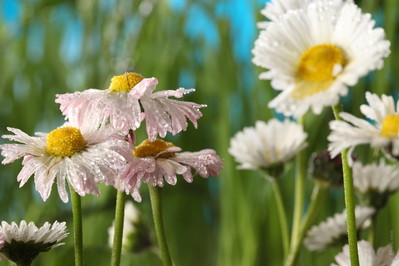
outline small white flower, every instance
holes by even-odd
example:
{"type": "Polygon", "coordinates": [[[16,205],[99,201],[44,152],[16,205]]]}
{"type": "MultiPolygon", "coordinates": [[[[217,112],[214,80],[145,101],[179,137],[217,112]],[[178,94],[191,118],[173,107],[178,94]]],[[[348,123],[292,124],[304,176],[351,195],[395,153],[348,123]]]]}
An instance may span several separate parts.
{"type": "Polygon", "coordinates": [[[393,97],[384,95],[380,97],[367,91],[366,98],[369,105],[362,105],[360,108],[361,112],[365,115],[368,120],[358,118],[349,113],[343,112],[338,115],[345,121],[331,121],[329,125],[332,131],[328,137],[330,143],[328,148],[332,157],[336,156],[344,149],[349,148],[351,152],[357,145],[364,144],[368,144],[375,148],[387,150],[393,157],[399,156],[399,101],[395,107],[393,97]],[[370,122],[371,119],[375,122],[370,122]]]}
{"type": "Polygon", "coordinates": [[[32,137],[18,129],[12,128],[7,129],[15,135],[5,135],[2,137],[8,139],[22,143],[20,144],[8,144],[0,145],[1,153],[5,158],[2,162],[4,165],[10,163],[20,158],[23,158],[23,167],[17,177],[21,187],[27,182],[30,176],[34,175],[35,185],[36,189],[45,201],[49,196],[55,179],[57,179],[57,186],[59,195],[62,201],[68,202],[68,194],[66,190],[66,180],[70,184],[77,193],[81,196],[88,194],[99,195],[99,190],[96,183],[100,181],[113,186],[117,172],[125,166],[126,162],[125,157],[130,151],[128,142],[120,139],[115,135],[113,129],[109,126],[105,126],[98,128],[97,122],[89,117],[81,124],[74,120],[70,121],[63,126],[48,133],[36,133],[37,137],[32,137]]]}
{"type": "MultiPolygon", "coordinates": [[[[140,217],[139,212],[135,205],[130,201],[125,202],[124,219],[123,226],[122,247],[124,249],[128,249],[131,235],[137,230],[136,225],[139,221],[140,217]]],[[[108,230],[108,242],[110,247],[114,246],[113,245],[114,235],[114,221],[112,225],[108,230]]]]}
{"type": "MultiPolygon", "coordinates": [[[[364,240],[362,240],[357,243],[358,248],[359,260],[360,266],[395,266],[399,265],[399,252],[395,257],[391,245],[386,245],[388,246],[381,247],[375,252],[371,244],[364,240]]],[[[337,264],[332,264],[332,266],[351,266],[349,247],[348,245],[345,245],[342,252],[335,256],[335,260],[337,264]]]]}
{"type": "Polygon", "coordinates": [[[370,14],[362,14],[360,8],[350,1],[331,1],[315,0],[300,9],[292,10],[280,16],[278,20],[270,22],[257,39],[253,51],[253,64],[270,70],[261,74],[259,78],[270,80],[274,89],[283,91],[269,103],[269,107],[274,108],[287,116],[300,117],[310,109],[317,114],[326,106],[336,105],[339,101],[340,96],[348,94],[348,87],[356,84],[359,78],[376,69],[380,69],[383,65],[383,58],[388,56],[390,43],[385,38],[384,30],[380,28],[374,28],[375,23],[371,18],[370,14]]]}
{"type": "MultiPolygon", "coordinates": [[[[338,240],[347,235],[347,225],[346,212],[345,209],[342,213],[338,213],[316,226],[314,226],[309,230],[305,239],[304,244],[308,249],[313,251],[318,250],[324,249],[333,244],[338,240]]],[[[368,226],[367,220],[373,215],[375,211],[374,208],[357,206],[355,210],[356,221],[356,225],[357,229],[364,228],[368,226]]]]}
{"type": "Polygon", "coordinates": [[[374,163],[363,166],[360,162],[354,162],[352,167],[353,171],[353,179],[354,185],[360,192],[365,193],[370,191],[374,191],[379,193],[392,192],[396,191],[399,187],[399,167],[392,165],[386,165],[384,160],[380,160],[379,164],[374,163]]]}
{"type": "Polygon", "coordinates": [[[9,224],[3,220],[0,227],[0,252],[4,254],[8,259],[16,263],[30,263],[28,264],[17,264],[20,265],[29,265],[32,260],[41,252],[45,252],[51,249],[64,244],[65,243],[59,242],[68,235],[65,221],[61,223],[56,221],[52,224],[46,222],[42,227],[38,228],[36,226],[32,221],[28,224],[23,219],[19,226],[14,222],[9,224]]]}
{"type": "Polygon", "coordinates": [[[229,152],[240,165],[238,167],[242,169],[254,169],[267,168],[272,165],[284,163],[288,161],[307,145],[306,141],[307,133],[303,131],[302,125],[286,120],[282,122],[276,119],[273,119],[266,123],[262,121],[257,121],[255,127],[248,127],[239,132],[233,137],[231,138],[229,152]]]}

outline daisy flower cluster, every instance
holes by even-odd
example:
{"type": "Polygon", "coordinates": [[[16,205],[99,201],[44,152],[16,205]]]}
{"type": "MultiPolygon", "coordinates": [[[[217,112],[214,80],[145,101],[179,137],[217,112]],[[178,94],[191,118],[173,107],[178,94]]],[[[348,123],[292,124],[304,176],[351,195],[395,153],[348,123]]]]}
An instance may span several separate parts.
{"type": "MultiPolygon", "coordinates": [[[[162,139],[168,132],[174,135],[187,129],[189,119],[196,128],[197,121],[202,115],[200,109],[207,105],[178,100],[195,89],[184,90],[183,88],[154,92],[158,83],[157,78],[145,78],[139,74],[129,72],[112,78],[107,90],[90,89],[85,91],[56,95],[56,102],[60,104],[60,108],[67,121],[61,126],[48,133],[40,132],[31,137],[19,129],[9,127],[10,135],[4,135],[2,138],[17,142],[0,145],[1,153],[4,158],[3,164],[11,163],[22,157],[22,168],[17,177],[20,186],[26,184],[30,177],[34,176],[35,187],[45,202],[48,198],[56,180],[59,197],[65,204],[69,200],[66,185],[70,186],[71,192],[83,197],[88,194],[100,196],[99,182],[114,187],[118,190],[130,195],[137,201],[142,200],[139,190],[142,183],[162,187],[165,180],[168,184],[175,185],[177,181],[177,175],[182,175],[187,182],[192,182],[195,175],[203,177],[218,176],[222,168],[222,161],[214,150],[206,149],[196,152],[183,152],[181,148],[162,139]],[[136,146],[135,131],[145,122],[148,138],[136,146]]],[[[130,208],[125,221],[127,234],[134,229],[130,208]]],[[[78,264],[83,263],[81,253],[81,243],[75,243],[75,259],[78,264]]],[[[73,202],[73,210],[80,213],[80,203],[73,202]]],[[[2,236],[1,243],[9,243],[8,233],[2,236]]],[[[115,251],[112,256],[120,256],[120,251],[115,251]]],[[[21,223],[21,228],[25,229],[27,223],[21,223]]],[[[29,229],[28,234],[36,230],[29,229]]],[[[17,227],[13,223],[12,230],[17,227]]],[[[123,219],[118,225],[123,225],[123,219]]]]}
{"type": "MultiPolygon", "coordinates": [[[[381,69],[384,64],[383,60],[390,54],[390,42],[386,40],[384,30],[376,26],[370,14],[365,14],[353,0],[273,0],[267,2],[261,13],[267,20],[258,23],[260,33],[254,44],[252,63],[262,68],[260,79],[269,80],[272,88],[277,91],[276,97],[266,104],[280,115],[267,121],[256,121],[255,127],[246,127],[231,138],[229,152],[238,164],[237,169],[261,170],[271,176],[280,220],[282,245],[284,250],[284,265],[294,265],[302,243],[311,251],[322,250],[334,245],[344,245],[349,240],[349,245],[336,258],[338,265],[345,265],[351,248],[351,263],[357,265],[356,239],[359,232],[369,227],[370,240],[377,214],[386,204],[389,198],[399,187],[398,165],[394,161],[399,159],[399,102],[395,104],[393,97],[385,95],[380,96],[366,91],[367,105],[362,105],[360,109],[367,119],[360,119],[349,113],[339,111],[341,97],[351,95],[350,88],[356,85],[360,79],[372,71],[381,69]],[[345,188],[344,196],[348,209],[329,218],[317,226],[310,227],[329,189],[340,189],[344,184],[345,188]],[[296,172],[293,221],[287,222],[285,206],[278,183],[285,176],[284,167],[296,156],[296,172]],[[337,120],[331,121],[323,127],[332,129],[328,136],[316,135],[306,131],[309,122],[305,118],[308,112],[318,115],[324,111],[324,107],[332,107],[337,120]],[[380,158],[379,164],[374,163],[364,164],[364,156],[357,156],[353,149],[362,143],[382,152],[385,158],[380,158]],[[328,140],[328,150],[314,153],[310,156],[308,174],[306,168],[307,147],[318,147],[310,140],[328,140]],[[307,208],[304,202],[304,187],[306,174],[313,178],[314,188],[307,208]],[[288,224],[292,224],[291,239],[288,238],[288,224]],[[341,152],[348,155],[342,158],[338,156],[341,152]],[[357,200],[352,197],[355,189],[357,200]]],[[[384,261],[380,255],[388,250],[383,248],[376,252],[364,241],[359,241],[359,249],[368,249],[368,257],[361,259],[361,265],[383,265],[378,263],[364,264],[364,260],[384,261]]],[[[395,260],[391,257],[385,258],[387,266],[395,260]]]]}
{"type": "Polygon", "coordinates": [[[165,137],[168,132],[175,134],[187,129],[189,119],[197,128],[197,121],[202,115],[199,109],[205,107],[205,105],[171,99],[169,97],[182,98],[185,94],[195,91],[182,89],[154,92],[158,83],[157,78],[146,78],[136,73],[126,73],[112,78],[109,88],[105,90],[90,89],[85,91],[58,95],[56,101],[68,121],[60,127],[48,133],[37,133],[34,138],[17,129],[7,128],[15,135],[4,135],[3,138],[19,142],[21,144],[8,144],[0,145],[4,158],[3,165],[23,157],[23,167],[17,178],[21,187],[27,182],[30,176],[34,175],[36,189],[45,201],[49,197],[53,183],[57,180],[58,193],[62,201],[68,202],[68,194],[65,187],[67,182],[81,197],[87,194],[99,195],[98,181],[112,186],[133,196],[134,200],[141,201],[139,189],[142,182],[155,186],[162,186],[165,179],[170,184],[176,184],[176,174],[181,174],[188,182],[192,182],[193,171],[203,177],[217,176],[222,168],[222,162],[214,150],[208,149],[193,153],[189,152],[179,152],[183,149],[156,137],[165,137]],[[145,119],[148,139],[136,147],[134,133],[145,119]]]}

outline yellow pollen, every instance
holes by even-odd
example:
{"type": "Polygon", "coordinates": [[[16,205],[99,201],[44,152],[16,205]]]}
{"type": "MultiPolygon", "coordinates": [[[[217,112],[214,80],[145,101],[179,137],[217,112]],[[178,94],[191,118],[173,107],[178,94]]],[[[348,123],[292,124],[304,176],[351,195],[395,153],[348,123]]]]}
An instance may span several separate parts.
{"type": "MultiPolygon", "coordinates": [[[[174,147],[172,143],[157,139],[152,142],[148,139],[139,144],[133,152],[134,157],[148,157],[155,156],[159,153],[169,148],[174,147]]],[[[158,157],[165,158],[175,157],[175,152],[167,152],[162,154],[158,157]]]]}
{"type": "Polygon", "coordinates": [[[382,125],[381,132],[380,132],[382,136],[390,138],[398,137],[399,129],[399,114],[390,114],[384,118],[382,125]]]}
{"type": "Polygon", "coordinates": [[[320,82],[327,81],[334,78],[336,74],[334,69],[337,65],[343,67],[345,64],[345,60],[343,51],[338,47],[334,45],[330,44],[320,44],[322,45],[317,45],[310,48],[303,53],[300,60],[297,71],[297,78],[313,82],[320,82]]]}
{"type": "Polygon", "coordinates": [[[82,150],[86,147],[86,142],[83,137],[79,129],[72,127],[62,127],[52,131],[47,135],[46,142],[46,152],[53,155],[63,157],[69,157],[78,152],[82,150]]]}
{"type": "Polygon", "coordinates": [[[130,92],[132,88],[138,84],[138,83],[144,79],[145,78],[141,75],[137,73],[129,72],[125,72],[127,73],[118,76],[114,76],[111,80],[111,83],[108,89],[109,90],[113,92],[130,92]]]}

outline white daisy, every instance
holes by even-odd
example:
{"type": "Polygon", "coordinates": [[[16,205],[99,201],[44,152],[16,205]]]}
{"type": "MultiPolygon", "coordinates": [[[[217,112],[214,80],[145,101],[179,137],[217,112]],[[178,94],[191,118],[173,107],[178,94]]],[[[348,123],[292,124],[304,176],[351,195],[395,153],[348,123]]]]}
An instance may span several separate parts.
{"type": "MultiPolygon", "coordinates": [[[[399,253],[395,256],[392,249],[392,245],[388,245],[380,248],[375,253],[374,249],[370,243],[364,240],[362,240],[357,242],[359,257],[359,262],[360,266],[395,266],[399,265],[399,253]]],[[[342,252],[335,256],[335,260],[337,264],[330,264],[333,266],[351,266],[349,247],[348,245],[345,245],[342,252]]]]}
{"type": "Polygon", "coordinates": [[[40,252],[44,252],[64,244],[65,243],[59,242],[68,235],[65,221],[61,223],[56,221],[52,224],[46,222],[43,226],[39,228],[31,221],[28,225],[25,220],[21,221],[19,227],[14,221],[10,224],[4,221],[2,221],[0,228],[0,252],[4,254],[6,258],[20,265],[29,265],[40,252]]]}
{"type": "Polygon", "coordinates": [[[292,10],[283,15],[276,21],[269,23],[266,29],[261,32],[253,50],[253,63],[270,70],[261,74],[259,78],[271,80],[271,85],[276,89],[282,91],[268,106],[288,116],[301,116],[311,108],[314,113],[320,113],[324,106],[330,106],[338,104],[340,95],[346,95],[348,91],[347,87],[355,85],[359,78],[376,69],[380,69],[383,65],[382,58],[388,56],[390,43],[385,38],[384,30],[380,28],[374,28],[375,23],[371,18],[370,14],[362,14],[360,8],[348,0],[339,5],[333,1],[314,0],[302,9],[292,10]]]}
{"type": "Polygon", "coordinates": [[[186,90],[182,88],[157,92],[153,92],[156,88],[158,82],[156,78],[144,78],[140,75],[136,73],[125,73],[125,74],[113,77],[109,88],[105,90],[90,89],[86,91],[56,95],[56,102],[60,104],[60,108],[63,114],[67,117],[76,116],[80,119],[87,114],[95,115],[101,123],[109,120],[110,124],[117,130],[127,135],[129,130],[136,130],[140,125],[144,118],[146,121],[146,127],[148,136],[150,140],[155,140],[156,136],[165,137],[167,132],[171,132],[174,135],[187,128],[188,124],[187,119],[191,121],[196,128],[197,126],[197,121],[202,115],[199,109],[207,106],[190,102],[168,99],[168,97],[182,98],[186,94],[195,91],[194,89],[186,90]]]}
{"type": "Polygon", "coordinates": [[[395,107],[393,97],[384,95],[380,97],[367,91],[366,93],[366,99],[369,105],[362,105],[360,108],[361,112],[366,116],[367,120],[358,118],[349,113],[343,112],[338,115],[345,121],[331,121],[329,125],[332,131],[328,137],[330,143],[328,148],[332,157],[336,156],[344,149],[349,148],[351,152],[357,145],[364,144],[369,144],[374,148],[383,149],[390,153],[393,157],[399,157],[399,101],[395,107]]]}
{"type": "Polygon", "coordinates": [[[353,171],[353,178],[354,186],[362,193],[366,193],[372,191],[382,194],[383,193],[396,191],[399,187],[399,167],[394,165],[386,165],[384,160],[380,160],[379,164],[374,163],[363,166],[360,162],[354,162],[352,167],[353,171]]]}
{"type": "Polygon", "coordinates": [[[291,159],[297,153],[306,147],[307,143],[306,144],[307,133],[304,131],[302,126],[294,122],[287,120],[282,122],[276,119],[273,119],[266,123],[262,121],[257,121],[255,127],[248,127],[239,132],[233,137],[231,138],[229,152],[239,164],[238,168],[245,169],[254,169],[267,168],[274,165],[284,163],[291,159]]]}
{"type": "Polygon", "coordinates": [[[175,185],[177,181],[176,175],[182,175],[187,182],[193,182],[193,176],[192,169],[199,175],[204,178],[211,176],[218,176],[222,168],[222,161],[213,149],[208,149],[202,150],[198,152],[180,152],[181,148],[175,146],[171,143],[158,139],[152,142],[147,139],[137,146],[132,155],[124,172],[119,175],[119,189],[124,191],[128,194],[132,195],[136,201],[141,201],[141,197],[139,193],[139,189],[141,182],[147,183],[153,186],[163,186],[164,180],[171,185],[175,185]]]}
{"type": "Polygon", "coordinates": [[[58,192],[62,201],[67,202],[68,196],[65,185],[66,180],[79,195],[83,196],[87,194],[100,195],[96,182],[101,181],[112,186],[115,182],[114,180],[117,175],[118,170],[124,167],[126,163],[125,156],[130,150],[128,142],[115,137],[113,129],[109,126],[97,128],[98,123],[88,116],[81,126],[76,120],[70,121],[63,126],[48,133],[36,133],[36,137],[32,137],[18,129],[12,128],[7,129],[16,135],[5,135],[2,137],[8,139],[22,143],[20,144],[8,144],[0,145],[1,153],[5,158],[2,163],[7,164],[23,157],[23,167],[18,175],[17,179],[20,183],[20,187],[26,183],[31,175],[34,175],[35,185],[36,189],[44,200],[49,197],[53,183],[57,179],[58,192]]]}
{"type": "MultiPolygon", "coordinates": [[[[313,226],[307,233],[307,235],[304,241],[304,245],[310,250],[314,251],[324,249],[331,245],[335,244],[337,240],[338,242],[343,237],[347,235],[347,227],[346,212],[345,210],[341,213],[336,214],[332,217],[330,217],[325,221],[316,226],[313,226]]],[[[375,210],[373,208],[357,206],[355,210],[356,222],[356,226],[358,230],[366,227],[370,224],[366,221],[374,214],[375,210]]]]}

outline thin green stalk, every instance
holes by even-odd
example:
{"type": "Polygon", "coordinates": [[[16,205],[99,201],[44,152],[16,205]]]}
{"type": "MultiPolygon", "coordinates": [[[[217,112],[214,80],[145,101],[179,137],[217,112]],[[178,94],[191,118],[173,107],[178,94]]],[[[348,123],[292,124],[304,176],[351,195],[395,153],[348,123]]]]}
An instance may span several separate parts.
{"type": "Polygon", "coordinates": [[[83,264],[83,234],[82,225],[81,204],[81,198],[78,193],[74,191],[74,190],[70,185],[70,190],[72,205],[73,220],[74,240],[75,262],[75,266],[82,266],[83,264]]]}
{"type": "Polygon", "coordinates": [[[123,232],[124,220],[125,198],[126,196],[124,192],[118,191],[117,194],[116,202],[115,215],[114,230],[114,234],[112,250],[111,265],[114,266],[119,266],[120,264],[121,254],[122,244],[123,232]]]}
{"type": "MultiPolygon", "coordinates": [[[[344,149],[341,153],[342,165],[343,169],[344,189],[345,202],[346,210],[347,221],[348,241],[350,256],[351,266],[359,266],[359,261],[357,243],[356,216],[355,218],[354,190],[352,172],[350,167],[348,163],[348,149],[344,149]]],[[[342,120],[339,115],[342,110],[342,106],[337,105],[333,107],[334,117],[335,115],[336,120],[342,120]]]]}
{"type": "Polygon", "coordinates": [[[161,251],[161,255],[164,266],[171,266],[173,265],[172,261],[166,240],[164,229],[162,213],[161,202],[161,188],[148,185],[149,189],[152,209],[156,234],[157,236],[158,244],[161,251]]]}
{"type": "Polygon", "coordinates": [[[288,229],[287,220],[285,212],[285,208],[283,203],[282,196],[279,184],[275,178],[268,178],[272,184],[272,187],[274,191],[275,198],[277,209],[278,214],[281,227],[281,233],[283,248],[285,258],[288,255],[289,249],[289,236],[288,229]]]}
{"type": "MultiPolygon", "coordinates": [[[[291,249],[293,249],[295,244],[299,241],[299,237],[301,222],[304,206],[304,190],[305,182],[306,168],[305,151],[300,151],[296,157],[296,171],[295,192],[294,207],[293,220],[291,236],[291,249]]],[[[299,122],[300,124],[304,125],[304,118],[303,115],[299,122]]]]}
{"type": "Polygon", "coordinates": [[[299,232],[295,243],[291,243],[291,247],[289,255],[288,255],[284,265],[286,266],[290,266],[294,265],[297,259],[298,255],[302,242],[303,238],[314,219],[323,201],[327,191],[327,188],[323,186],[318,183],[316,183],[312,193],[310,204],[307,212],[301,223],[301,228],[299,232]]]}

